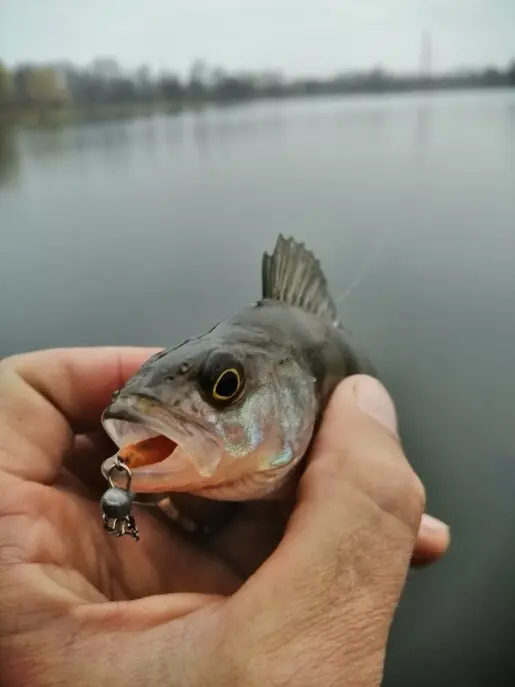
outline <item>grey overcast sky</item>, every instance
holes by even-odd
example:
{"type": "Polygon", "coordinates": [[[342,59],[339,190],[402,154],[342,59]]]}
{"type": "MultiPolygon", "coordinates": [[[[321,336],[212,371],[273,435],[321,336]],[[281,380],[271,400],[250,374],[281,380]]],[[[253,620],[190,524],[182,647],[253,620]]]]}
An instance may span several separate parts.
{"type": "Polygon", "coordinates": [[[113,56],[130,69],[144,62],[153,68],[168,68],[184,73],[194,58],[203,58],[209,64],[232,69],[280,69],[287,75],[316,75],[348,69],[379,65],[398,70],[416,69],[419,58],[422,32],[428,29],[432,38],[432,63],[435,71],[455,66],[493,64],[504,66],[515,56],[515,0],[337,0],[0,0],[0,59],[10,64],[20,61],[70,60],[83,65],[97,56],[113,56]]]}

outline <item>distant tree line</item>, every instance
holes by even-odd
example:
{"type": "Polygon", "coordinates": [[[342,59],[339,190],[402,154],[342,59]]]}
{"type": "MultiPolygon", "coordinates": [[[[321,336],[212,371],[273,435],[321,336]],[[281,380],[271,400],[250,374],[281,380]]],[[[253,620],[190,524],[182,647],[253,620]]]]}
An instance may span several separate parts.
{"type": "Polygon", "coordinates": [[[283,97],[301,95],[376,93],[429,89],[515,87],[515,60],[505,68],[490,67],[474,71],[464,71],[435,76],[421,74],[409,75],[396,75],[380,69],[356,73],[339,74],[325,79],[286,79],[279,73],[229,73],[219,68],[210,67],[200,60],[193,64],[186,79],[170,72],[154,73],[144,66],[132,71],[122,69],[114,59],[99,58],[84,68],[65,63],[53,64],[20,64],[10,69],[0,63],[0,113],[30,109],[51,109],[82,108],[117,105],[181,105],[202,102],[231,102],[266,97],[283,97]]]}

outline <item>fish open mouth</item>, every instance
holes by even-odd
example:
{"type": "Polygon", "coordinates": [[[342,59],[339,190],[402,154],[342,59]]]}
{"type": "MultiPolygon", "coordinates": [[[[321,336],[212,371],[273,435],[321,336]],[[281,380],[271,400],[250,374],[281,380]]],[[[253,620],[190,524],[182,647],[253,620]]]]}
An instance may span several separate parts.
{"type": "MultiPolygon", "coordinates": [[[[131,490],[144,493],[172,490],[177,491],[185,491],[201,483],[209,483],[215,472],[221,459],[221,449],[213,434],[196,420],[173,415],[160,407],[151,407],[144,414],[134,407],[117,409],[112,406],[104,415],[102,422],[105,430],[119,449],[117,454],[131,471],[131,490]]],[[[114,469],[116,456],[112,456],[102,463],[102,473],[106,479],[110,475],[113,482],[121,487],[125,484],[127,476],[114,469]]]]}
{"type": "Polygon", "coordinates": [[[163,434],[149,429],[142,424],[114,420],[105,420],[104,426],[119,448],[118,455],[131,470],[144,466],[152,465],[163,461],[171,456],[178,446],[178,442],[163,434]]]}

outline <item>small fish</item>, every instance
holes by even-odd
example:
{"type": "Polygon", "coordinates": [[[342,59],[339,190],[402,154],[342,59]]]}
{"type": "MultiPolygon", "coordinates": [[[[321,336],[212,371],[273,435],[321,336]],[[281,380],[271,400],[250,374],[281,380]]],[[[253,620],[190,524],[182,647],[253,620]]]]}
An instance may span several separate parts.
{"type": "MultiPolygon", "coordinates": [[[[151,356],[115,396],[102,415],[103,427],[119,448],[118,455],[131,470],[133,492],[157,498],[176,492],[185,492],[214,500],[237,501],[272,498],[281,490],[308,450],[326,403],[339,380],[356,373],[376,374],[370,363],[357,349],[338,321],[337,311],[319,262],[303,243],[279,235],[272,255],[264,254],[262,260],[262,297],[258,302],[241,310],[203,334],[151,356]]],[[[111,475],[115,456],[102,465],[103,476],[111,475]]]]}

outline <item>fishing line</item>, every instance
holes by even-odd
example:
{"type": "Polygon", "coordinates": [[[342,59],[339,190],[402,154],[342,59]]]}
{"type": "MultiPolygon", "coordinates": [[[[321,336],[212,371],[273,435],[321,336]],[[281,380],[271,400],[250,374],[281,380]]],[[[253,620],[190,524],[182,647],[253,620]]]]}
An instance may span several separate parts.
{"type": "Polygon", "coordinates": [[[352,280],[350,284],[335,300],[335,304],[339,304],[349,297],[354,290],[370,272],[375,263],[377,263],[386,248],[388,242],[393,236],[395,229],[393,227],[391,232],[385,231],[378,241],[375,248],[368,257],[364,261],[356,277],[352,280]]]}
{"type": "MultiPolygon", "coordinates": [[[[378,262],[386,247],[389,240],[392,239],[397,227],[394,226],[391,232],[385,231],[383,235],[379,240],[375,248],[369,257],[365,259],[361,268],[354,280],[350,284],[334,302],[339,304],[349,297],[354,290],[370,272],[374,264],[378,262]]],[[[431,113],[431,110],[423,106],[418,108],[417,113],[415,136],[415,141],[418,151],[420,146],[421,131],[426,134],[428,119],[423,117],[427,112],[431,113]]],[[[420,166],[416,169],[420,170],[420,166]]]]}

